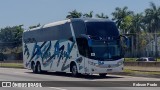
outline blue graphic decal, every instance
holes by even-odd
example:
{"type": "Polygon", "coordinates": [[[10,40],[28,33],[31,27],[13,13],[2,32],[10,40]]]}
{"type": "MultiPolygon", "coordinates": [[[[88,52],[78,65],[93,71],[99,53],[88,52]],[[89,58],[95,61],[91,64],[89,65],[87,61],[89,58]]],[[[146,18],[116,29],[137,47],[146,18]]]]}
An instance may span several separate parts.
{"type": "Polygon", "coordinates": [[[64,67],[65,63],[64,63],[61,70],[63,71],[69,68],[70,66],[70,64],[69,64],[65,66],[64,67]]]}
{"type": "Polygon", "coordinates": [[[98,61],[98,65],[103,65],[105,63],[102,61],[98,61]]]}
{"type": "MultiPolygon", "coordinates": [[[[64,51],[65,47],[64,45],[60,46],[60,41],[57,41],[54,46],[54,51],[53,55],[52,55],[44,62],[43,63],[44,66],[48,66],[50,63],[50,69],[52,67],[53,61],[55,58],[58,58],[57,67],[59,66],[60,62],[60,60],[64,60],[62,59],[67,58],[66,60],[67,60],[69,56],[70,58],[70,52],[73,50],[70,50],[74,47],[72,45],[72,48],[69,42],[67,45],[67,51],[64,51]]],[[[65,61],[64,64],[66,63],[65,61]]],[[[68,67],[70,66],[65,66],[68,67]]],[[[48,48],[50,48],[49,46],[48,48]]],[[[74,43],[73,44],[74,46],[74,43]]]]}
{"type": "Polygon", "coordinates": [[[59,65],[61,57],[63,60],[63,54],[65,46],[63,45],[59,48],[59,52],[57,53],[60,53],[59,60],[58,58],[57,68],[59,65]]]}
{"type": "Polygon", "coordinates": [[[25,42],[24,49],[24,56],[27,52],[27,60],[30,55],[29,50],[25,42]]]}
{"type": "Polygon", "coordinates": [[[37,52],[35,60],[37,60],[40,56],[42,59],[42,52],[40,46],[36,44],[35,47],[35,51],[37,52]]]}
{"type": "Polygon", "coordinates": [[[51,55],[50,51],[51,47],[51,41],[48,41],[50,42],[46,45],[45,45],[43,50],[42,51],[43,55],[42,56],[42,61],[43,63],[44,59],[48,59],[51,55]]]}
{"type": "Polygon", "coordinates": [[[83,59],[84,58],[80,57],[76,59],[76,61],[77,63],[81,63],[83,59]]]}
{"type": "Polygon", "coordinates": [[[79,66],[79,70],[83,69],[83,66],[79,66]]]}
{"type": "Polygon", "coordinates": [[[70,67],[68,66],[70,65],[66,65],[65,67],[66,60],[67,61],[70,56],[70,54],[72,50],[75,43],[74,41],[71,46],[69,42],[67,45],[67,47],[66,47],[63,45],[60,46],[60,43],[63,41],[57,41],[54,46],[54,51],[52,55],[51,54],[51,41],[47,42],[49,43],[45,42],[41,45],[41,46],[36,43],[35,43],[32,53],[31,57],[28,63],[26,63],[26,66],[28,66],[28,65],[33,58],[35,57],[35,59],[41,58],[42,60],[42,65],[45,67],[49,65],[50,65],[50,69],[52,67],[53,61],[56,59],[54,58],[58,58],[58,61],[57,66],[59,66],[60,62],[61,59],[62,61],[65,57],[65,60],[62,66],[62,70],[64,70],[70,67]],[[43,46],[43,50],[42,48],[43,46]]]}
{"type": "Polygon", "coordinates": [[[57,41],[54,46],[54,54],[56,57],[56,54],[58,58],[59,56],[59,47],[60,49],[59,41],[57,41]]]}
{"type": "Polygon", "coordinates": [[[66,57],[69,53],[70,49],[70,46],[71,48],[70,43],[68,43],[67,47],[68,45],[67,50],[66,57]]]}
{"type": "MultiPolygon", "coordinates": [[[[26,68],[28,66],[32,59],[36,56],[37,52],[38,51],[35,51],[36,48],[34,47],[38,44],[36,43],[35,43],[32,53],[30,60],[26,63],[26,68]]],[[[44,46],[46,42],[44,42],[40,47],[40,49],[44,46]]]]}
{"type": "Polygon", "coordinates": [[[70,68],[68,66],[70,65],[67,65],[65,66],[66,63],[68,58],[69,58],[71,52],[75,43],[74,41],[71,46],[71,47],[68,48],[68,55],[66,57],[61,69],[63,71],[68,68],[70,68]]]}

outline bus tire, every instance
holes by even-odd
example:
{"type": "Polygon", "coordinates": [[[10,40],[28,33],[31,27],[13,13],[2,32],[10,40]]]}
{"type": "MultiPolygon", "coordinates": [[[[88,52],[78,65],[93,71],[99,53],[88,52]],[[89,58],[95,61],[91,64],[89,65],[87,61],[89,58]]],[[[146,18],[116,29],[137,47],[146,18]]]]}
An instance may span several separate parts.
{"type": "Polygon", "coordinates": [[[37,62],[36,66],[37,72],[38,74],[42,73],[41,66],[40,62],[37,62]]]}
{"type": "Polygon", "coordinates": [[[107,73],[100,73],[99,76],[102,77],[106,77],[107,73]]]}
{"type": "Polygon", "coordinates": [[[31,68],[34,74],[35,73],[37,72],[37,70],[34,62],[31,63],[31,68]]]}
{"type": "Polygon", "coordinates": [[[78,75],[78,70],[76,64],[73,64],[71,68],[72,75],[73,77],[77,77],[78,75]]]}

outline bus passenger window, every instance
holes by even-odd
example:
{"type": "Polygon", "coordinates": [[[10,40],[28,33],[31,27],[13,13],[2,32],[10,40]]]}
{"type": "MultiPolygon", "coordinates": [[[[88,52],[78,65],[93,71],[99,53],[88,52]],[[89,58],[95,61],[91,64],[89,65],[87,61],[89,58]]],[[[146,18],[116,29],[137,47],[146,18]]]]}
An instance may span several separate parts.
{"type": "Polygon", "coordinates": [[[88,48],[88,44],[86,39],[84,38],[78,38],[76,39],[78,47],[78,48],[80,55],[87,57],[88,57],[89,54],[87,53],[89,53],[88,48]]]}

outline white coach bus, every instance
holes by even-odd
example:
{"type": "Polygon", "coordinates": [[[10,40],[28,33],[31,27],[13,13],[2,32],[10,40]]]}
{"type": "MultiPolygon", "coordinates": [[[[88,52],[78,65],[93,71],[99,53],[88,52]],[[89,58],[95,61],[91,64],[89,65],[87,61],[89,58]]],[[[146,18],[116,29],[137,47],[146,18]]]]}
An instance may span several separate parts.
{"type": "Polygon", "coordinates": [[[50,23],[37,28],[25,31],[24,30],[23,37],[23,59],[24,67],[28,69],[32,69],[34,73],[40,73],[43,71],[67,72],[72,72],[72,76],[77,76],[79,74],[87,74],[91,75],[94,74],[98,74],[101,76],[105,76],[109,72],[121,72],[123,69],[123,53],[120,35],[118,30],[114,22],[104,19],[92,19],[79,18],[75,19],[71,19],[50,23]]]}

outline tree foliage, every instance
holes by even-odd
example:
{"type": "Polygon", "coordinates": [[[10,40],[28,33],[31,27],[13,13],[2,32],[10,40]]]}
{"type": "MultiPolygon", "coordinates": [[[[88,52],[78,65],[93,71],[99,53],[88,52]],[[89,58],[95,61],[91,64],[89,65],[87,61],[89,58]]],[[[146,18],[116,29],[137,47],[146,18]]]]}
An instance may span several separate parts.
{"type": "Polygon", "coordinates": [[[69,19],[72,18],[80,18],[82,15],[82,13],[77,11],[78,10],[74,10],[70,12],[67,12],[70,14],[65,17],[69,19]]]}
{"type": "Polygon", "coordinates": [[[104,13],[100,13],[102,14],[96,14],[96,17],[99,18],[103,18],[108,19],[109,18],[108,15],[104,15],[104,13]]]}
{"type": "Polygon", "coordinates": [[[117,7],[116,9],[115,7],[115,11],[111,14],[113,15],[113,19],[116,23],[117,27],[121,30],[123,34],[126,33],[127,33],[127,29],[129,29],[131,21],[132,21],[132,17],[131,17],[133,13],[133,11],[128,10],[128,7],[126,6],[122,8],[117,7]]]}
{"type": "Polygon", "coordinates": [[[160,28],[160,5],[158,8],[152,1],[150,4],[150,8],[147,8],[145,11],[145,16],[144,21],[147,27],[148,32],[150,32],[154,33],[156,31],[157,32],[160,28]]]}
{"type": "Polygon", "coordinates": [[[8,43],[19,45],[17,46],[22,45],[22,34],[24,29],[21,27],[24,25],[18,25],[20,26],[6,27],[1,29],[0,32],[0,41],[3,43],[7,43],[10,44],[8,43]]]}
{"type": "Polygon", "coordinates": [[[32,28],[40,27],[41,26],[40,22],[39,24],[35,25],[29,27],[29,29],[34,29],[32,28]]]}
{"type": "Polygon", "coordinates": [[[88,13],[83,14],[83,17],[90,18],[94,17],[93,16],[93,11],[91,11],[88,13]]]}
{"type": "Polygon", "coordinates": [[[138,14],[133,14],[130,28],[130,33],[140,33],[145,30],[143,19],[144,17],[142,13],[136,13],[138,14]]]}
{"type": "MultiPolygon", "coordinates": [[[[78,10],[74,10],[70,12],[68,12],[69,14],[65,17],[69,19],[74,18],[93,18],[94,16],[93,11],[88,12],[90,13],[84,13],[76,11],[78,10]]],[[[108,19],[109,18],[108,15],[106,15],[103,13],[99,14],[96,14],[95,17],[98,18],[103,18],[108,19]]]]}

